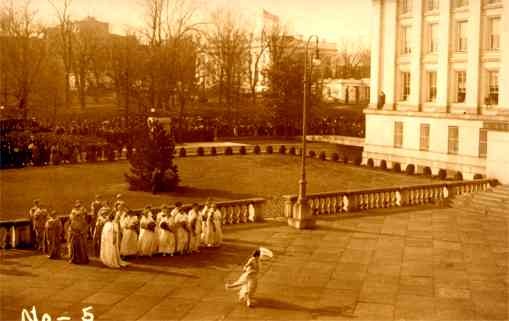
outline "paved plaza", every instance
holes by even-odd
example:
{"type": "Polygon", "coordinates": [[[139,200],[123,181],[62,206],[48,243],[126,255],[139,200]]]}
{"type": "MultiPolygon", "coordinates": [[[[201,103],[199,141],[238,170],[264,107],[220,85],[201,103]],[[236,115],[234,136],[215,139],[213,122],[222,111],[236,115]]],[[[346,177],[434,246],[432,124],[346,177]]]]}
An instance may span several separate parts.
{"type": "Polygon", "coordinates": [[[74,320],[81,320],[81,309],[92,305],[95,320],[421,320],[508,320],[508,219],[453,209],[423,208],[419,210],[400,209],[390,212],[377,212],[340,219],[334,218],[319,221],[317,229],[310,231],[292,230],[284,222],[272,221],[256,224],[227,227],[223,246],[218,249],[204,249],[201,253],[185,257],[159,257],[133,260],[131,266],[123,270],[108,269],[95,259],[87,266],[72,265],[63,260],[53,261],[29,251],[5,250],[0,266],[1,286],[1,320],[20,320],[21,309],[35,306],[39,314],[48,313],[55,320],[61,316],[69,316],[74,320]],[[248,308],[237,303],[237,292],[225,290],[224,283],[238,277],[242,265],[254,248],[261,245],[273,250],[276,258],[263,264],[254,308],[248,308]]]}

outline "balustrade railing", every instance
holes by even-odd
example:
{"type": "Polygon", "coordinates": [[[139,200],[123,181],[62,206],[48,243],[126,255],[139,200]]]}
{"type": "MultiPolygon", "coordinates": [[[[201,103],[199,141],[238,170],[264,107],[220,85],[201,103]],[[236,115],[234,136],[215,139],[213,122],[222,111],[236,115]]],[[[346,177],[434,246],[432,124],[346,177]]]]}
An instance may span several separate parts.
{"type": "MultiPolygon", "coordinates": [[[[265,199],[261,198],[252,198],[248,199],[216,202],[216,207],[222,213],[223,225],[244,224],[263,221],[264,217],[264,211],[265,199]]],[[[13,248],[18,247],[29,247],[32,243],[32,237],[30,219],[25,219],[4,220],[0,220],[0,248],[4,248],[9,247],[13,248]]],[[[68,215],[61,215],[57,217],[62,221],[65,231],[67,231],[70,223],[68,215]]],[[[193,205],[187,204],[182,207],[186,211],[190,210],[193,205]]],[[[143,209],[134,209],[133,212],[139,215],[142,213],[143,209]]],[[[161,209],[159,208],[153,208],[153,211],[156,213],[161,209]]],[[[64,237],[67,235],[64,232],[64,237]]]]}
{"type": "MultiPolygon", "coordinates": [[[[452,197],[475,192],[486,191],[491,186],[496,185],[496,180],[485,179],[483,180],[463,181],[447,182],[396,187],[364,189],[332,192],[320,193],[307,195],[307,201],[309,206],[312,210],[314,215],[335,215],[349,212],[353,212],[381,208],[387,208],[405,206],[415,206],[432,203],[441,203],[452,197]]],[[[283,195],[285,201],[284,212],[285,217],[291,217],[297,202],[298,195],[283,195]]]]}

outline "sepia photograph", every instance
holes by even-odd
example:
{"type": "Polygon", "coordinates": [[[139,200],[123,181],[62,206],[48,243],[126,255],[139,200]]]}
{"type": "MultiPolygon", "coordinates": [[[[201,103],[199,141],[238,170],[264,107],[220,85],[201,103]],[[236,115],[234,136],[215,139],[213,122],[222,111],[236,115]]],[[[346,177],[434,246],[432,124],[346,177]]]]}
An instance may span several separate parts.
{"type": "Polygon", "coordinates": [[[0,321],[312,321],[410,321],[509,320],[509,0],[0,0],[0,321]]]}

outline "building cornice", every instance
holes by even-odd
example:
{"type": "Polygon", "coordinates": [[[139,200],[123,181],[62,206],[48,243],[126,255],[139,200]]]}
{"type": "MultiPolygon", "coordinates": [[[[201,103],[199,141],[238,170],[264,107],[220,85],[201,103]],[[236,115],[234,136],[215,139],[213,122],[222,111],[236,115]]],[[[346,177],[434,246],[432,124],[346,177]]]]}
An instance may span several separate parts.
{"type": "Polygon", "coordinates": [[[494,122],[501,122],[499,121],[508,122],[509,120],[509,109],[506,111],[500,111],[495,115],[464,114],[459,114],[439,112],[423,112],[409,111],[387,110],[380,110],[373,108],[364,108],[364,114],[369,115],[397,116],[410,117],[424,117],[431,118],[448,119],[471,120],[494,122]]]}

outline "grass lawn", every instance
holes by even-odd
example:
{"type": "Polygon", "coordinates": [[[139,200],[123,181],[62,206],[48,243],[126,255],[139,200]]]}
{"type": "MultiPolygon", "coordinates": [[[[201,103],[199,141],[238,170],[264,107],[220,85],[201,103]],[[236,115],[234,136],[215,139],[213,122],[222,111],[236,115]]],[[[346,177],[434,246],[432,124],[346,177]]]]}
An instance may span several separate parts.
{"type": "MultiPolygon", "coordinates": [[[[105,198],[113,198],[116,193],[123,193],[129,208],[140,208],[148,204],[158,206],[163,203],[172,203],[178,200],[187,203],[195,201],[202,202],[208,197],[218,200],[228,200],[255,197],[271,198],[286,194],[296,194],[298,190],[298,183],[300,168],[300,157],[276,155],[247,155],[192,157],[176,159],[181,179],[181,186],[177,192],[154,195],[149,193],[128,191],[123,174],[129,170],[129,163],[124,161],[109,163],[58,166],[4,170],[0,172],[1,182],[0,219],[25,217],[33,199],[39,198],[43,204],[53,206],[59,214],[68,213],[77,198],[88,204],[93,199],[95,194],[101,194],[105,198]]],[[[425,183],[432,180],[419,177],[411,177],[400,174],[396,174],[314,159],[308,159],[307,165],[308,191],[312,193],[350,189],[425,183]]]]}

